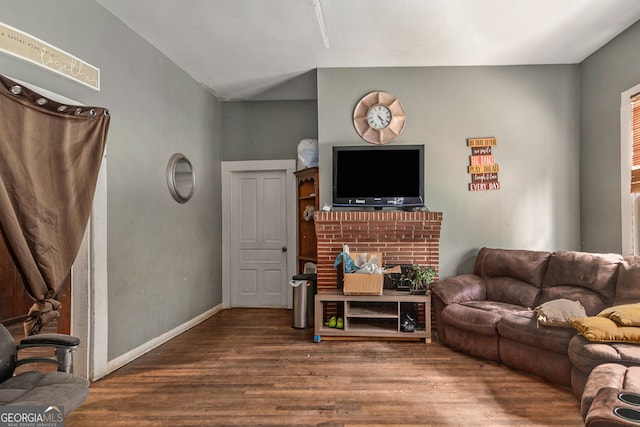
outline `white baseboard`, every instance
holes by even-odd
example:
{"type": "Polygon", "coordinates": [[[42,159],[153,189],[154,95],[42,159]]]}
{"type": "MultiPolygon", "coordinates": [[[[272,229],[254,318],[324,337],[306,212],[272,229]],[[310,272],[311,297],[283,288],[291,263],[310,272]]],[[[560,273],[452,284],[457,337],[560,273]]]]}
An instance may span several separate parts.
{"type": "MultiPolygon", "coordinates": [[[[107,370],[106,375],[118,369],[159,346],[216,314],[225,308],[223,304],[220,304],[205,312],[191,320],[157,337],[134,349],[112,360],[107,362],[107,370]]],[[[95,378],[96,380],[100,378],[95,378]]]]}

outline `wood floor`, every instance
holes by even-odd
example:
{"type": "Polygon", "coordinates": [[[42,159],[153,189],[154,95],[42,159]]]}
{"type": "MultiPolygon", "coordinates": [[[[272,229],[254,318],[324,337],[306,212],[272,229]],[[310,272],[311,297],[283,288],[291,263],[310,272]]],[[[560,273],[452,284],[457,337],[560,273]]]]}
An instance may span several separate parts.
{"type": "Polygon", "coordinates": [[[216,425],[337,426],[415,425],[422,426],[583,426],[578,402],[569,390],[507,367],[456,352],[437,343],[360,341],[327,341],[313,343],[311,330],[291,329],[291,311],[276,309],[234,309],[223,311],[185,333],[93,384],[87,401],[65,419],[65,426],[212,426],[216,425]]]}

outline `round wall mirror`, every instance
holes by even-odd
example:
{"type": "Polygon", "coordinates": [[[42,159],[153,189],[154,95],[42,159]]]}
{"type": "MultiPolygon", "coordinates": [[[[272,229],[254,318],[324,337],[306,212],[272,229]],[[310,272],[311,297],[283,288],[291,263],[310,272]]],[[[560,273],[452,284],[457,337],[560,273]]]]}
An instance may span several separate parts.
{"type": "Polygon", "coordinates": [[[167,166],[167,179],[169,191],[175,200],[180,203],[186,203],[193,195],[195,188],[195,177],[192,165],[191,163],[185,155],[181,153],[175,153],[170,159],[167,166]]]}

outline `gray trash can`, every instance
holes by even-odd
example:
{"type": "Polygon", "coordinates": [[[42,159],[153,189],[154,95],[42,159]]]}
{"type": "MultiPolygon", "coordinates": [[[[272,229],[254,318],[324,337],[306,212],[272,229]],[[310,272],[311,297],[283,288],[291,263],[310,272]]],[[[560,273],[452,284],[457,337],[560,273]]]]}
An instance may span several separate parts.
{"type": "Polygon", "coordinates": [[[300,274],[294,276],[290,282],[293,289],[293,309],[292,328],[310,328],[314,326],[314,299],[317,288],[316,282],[317,274],[300,274]]]}

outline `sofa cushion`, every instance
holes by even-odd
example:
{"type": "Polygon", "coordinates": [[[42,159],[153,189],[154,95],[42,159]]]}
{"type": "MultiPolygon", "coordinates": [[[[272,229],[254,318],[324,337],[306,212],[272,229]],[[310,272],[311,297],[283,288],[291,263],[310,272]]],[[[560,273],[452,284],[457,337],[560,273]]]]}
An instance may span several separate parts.
{"type": "Polygon", "coordinates": [[[538,326],[535,315],[536,314],[532,311],[509,314],[505,314],[498,324],[498,332],[500,336],[518,342],[527,344],[531,346],[563,354],[567,354],[570,339],[578,333],[573,329],[552,327],[538,326]]]}
{"type": "Polygon", "coordinates": [[[442,312],[442,318],[445,323],[460,329],[484,335],[497,335],[497,324],[504,315],[518,312],[527,311],[527,309],[523,307],[505,303],[484,300],[482,301],[470,301],[457,304],[451,304],[445,307],[442,312]]]}
{"type": "Polygon", "coordinates": [[[521,280],[509,277],[491,277],[485,279],[486,295],[487,300],[502,302],[527,307],[533,307],[537,299],[540,289],[521,280]]]}
{"type": "Polygon", "coordinates": [[[569,300],[564,298],[562,299],[552,300],[542,304],[535,308],[534,310],[538,324],[546,326],[568,327],[571,328],[572,326],[569,321],[572,318],[586,317],[586,313],[582,304],[578,301],[569,300]]]}
{"type": "Polygon", "coordinates": [[[610,319],[620,326],[640,326],[640,303],[630,304],[618,305],[611,307],[605,309],[598,314],[599,317],[605,317],[610,319]]]}
{"type": "Polygon", "coordinates": [[[640,345],[628,343],[600,343],[589,341],[581,335],[576,335],[569,341],[568,353],[569,357],[576,368],[585,373],[589,373],[592,369],[601,364],[608,363],[617,363],[625,365],[640,365],[640,345]]]}
{"type": "Polygon", "coordinates": [[[555,299],[564,298],[581,301],[587,313],[590,317],[596,314],[606,307],[612,304],[615,294],[618,268],[623,259],[621,255],[613,254],[601,254],[571,251],[556,251],[549,260],[548,267],[542,285],[543,289],[539,304],[555,299]]]}
{"type": "Polygon", "coordinates": [[[494,249],[488,248],[482,248],[477,255],[474,268],[474,273],[485,278],[490,277],[510,277],[532,285],[536,287],[540,287],[544,276],[551,253],[539,251],[494,249]]]}
{"type": "Polygon", "coordinates": [[[620,264],[616,287],[616,294],[613,305],[616,305],[640,302],[640,286],[637,285],[640,283],[640,256],[626,256],[620,264]]]}

